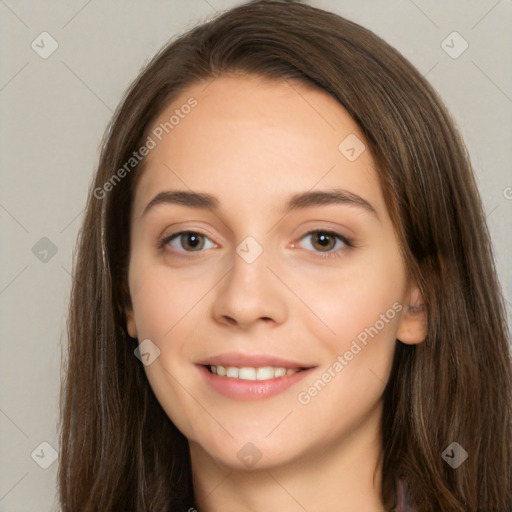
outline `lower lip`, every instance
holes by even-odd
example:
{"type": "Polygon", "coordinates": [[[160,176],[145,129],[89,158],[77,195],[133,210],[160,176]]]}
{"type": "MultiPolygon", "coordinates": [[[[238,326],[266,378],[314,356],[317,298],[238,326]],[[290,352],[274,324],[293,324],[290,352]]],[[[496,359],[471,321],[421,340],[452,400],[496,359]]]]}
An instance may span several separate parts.
{"type": "Polygon", "coordinates": [[[314,368],[306,369],[286,376],[265,380],[246,380],[221,376],[211,373],[208,368],[202,365],[198,365],[199,371],[209,386],[218,392],[230,398],[240,400],[259,400],[269,398],[285,391],[311,373],[314,368]]]}

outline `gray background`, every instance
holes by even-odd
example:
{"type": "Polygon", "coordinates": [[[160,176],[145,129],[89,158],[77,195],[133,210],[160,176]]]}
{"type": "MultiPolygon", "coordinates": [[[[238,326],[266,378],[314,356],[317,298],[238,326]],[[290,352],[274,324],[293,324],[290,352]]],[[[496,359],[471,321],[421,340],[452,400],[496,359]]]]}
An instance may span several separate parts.
{"type": "MultiPolygon", "coordinates": [[[[216,13],[242,2],[230,0],[155,1],[30,1],[0,0],[0,53],[1,162],[0,223],[2,234],[0,301],[2,337],[0,423],[0,511],[56,511],[56,461],[46,469],[39,466],[51,463],[51,449],[44,442],[59,450],[57,430],[61,351],[66,339],[65,328],[73,246],[83,217],[87,189],[97,162],[100,138],[124,90],[146,62],[168,39],[216,13]],[[34,40],[39,52],[51,50],[49,36],[38,36],[46,30],[58,43],[58,49],[45,59],[30,46],[34,40]]],[[[512,273],[506,258],[511,256],[512,163],[512,75],[510,65],[512,0],[450,1],[393,0],[389,1],[319,0],[306,3],[339,13],[373,30],[403,53],[438,90],[451,111],[463,135],[474,164],[494,244],[499,273],[509,309],[512,289],[512,273]],[[463,47],[463,40],[447,36],[456,30],[470,45],[464,53],[453,58],[463,47]]]]}

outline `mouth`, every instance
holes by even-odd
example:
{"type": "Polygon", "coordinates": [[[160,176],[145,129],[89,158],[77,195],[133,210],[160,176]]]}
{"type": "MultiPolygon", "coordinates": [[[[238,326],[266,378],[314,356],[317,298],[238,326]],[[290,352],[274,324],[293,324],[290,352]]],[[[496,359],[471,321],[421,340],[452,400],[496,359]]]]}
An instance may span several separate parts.
{"type": "Polygon", "coordinates": [[[195,364],[207,386],[227,397],[236,400],[258,400],[272,397],[285,391],[293,386],[314,370],[315,366],[306,366],[302,363],[268,355],[263,355],[232,353],[211,357],[195,364]]]}
{"type": "Polygon", "coordinates": [[[262,381],[280,378],[306,370],[308,368],[292,368],[268,366],[255,367],[243,366],[242,367],[218,365],[204,365],[210,373],[222,377],[252,381],[262,381]]]}

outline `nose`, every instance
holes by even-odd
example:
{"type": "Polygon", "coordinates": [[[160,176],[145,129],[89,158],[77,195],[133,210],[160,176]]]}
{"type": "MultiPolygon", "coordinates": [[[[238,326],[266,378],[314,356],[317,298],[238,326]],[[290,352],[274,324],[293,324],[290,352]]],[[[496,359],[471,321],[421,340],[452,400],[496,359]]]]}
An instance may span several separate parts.
{"type": "Polygon", "coordinates": [[[273,268],[269,268],[269,259],[265,250],[255,261],[249,262],[235,252],[233,256],[233,265],[215,289],[216,296],[213,305],[213,315],[215,320],[226,325],[237,326],[242,329],[246,330],[251,328],[256,324],[276,326],[285,322],[288,312],[288,302],[289,298],[286,293],[286,289],[282,282],[276,277],[277,271],[273,268]]]}

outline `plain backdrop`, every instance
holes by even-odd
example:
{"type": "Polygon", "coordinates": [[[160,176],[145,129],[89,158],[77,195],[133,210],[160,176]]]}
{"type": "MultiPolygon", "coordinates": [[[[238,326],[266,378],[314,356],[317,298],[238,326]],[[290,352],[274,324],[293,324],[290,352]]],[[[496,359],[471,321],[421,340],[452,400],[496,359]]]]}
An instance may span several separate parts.
{"type": "MultiPolygon", "coordinates": [[[[61,349],[66,340],[65,330],[73,248],[83,216],[87,190],[97,163],[99,143],[107,124],[125,89],[156,51],[173,36],[188,29],[216,13],[243,2],[229,0],[72,1],[0,0],[0,65],[1,153],[0,224],[2,232],[0,259],[0,321],[2,337],[0,423],[0,511],[11,512],[57,511],[56,490],[57,461],[52,461],[59,448],[57,431],[61,349]]],[[[460,128],[473,161],[494,245],[499,274],[510,312],[512,285],[511,258],[512,190],[512,71],[510,65],[512,6],[511,0],[454,0],[450,1],[416,0],[315,0],[306,3],[338,13],[376,32],[409,59],[440,93],[460,128]]]]}

